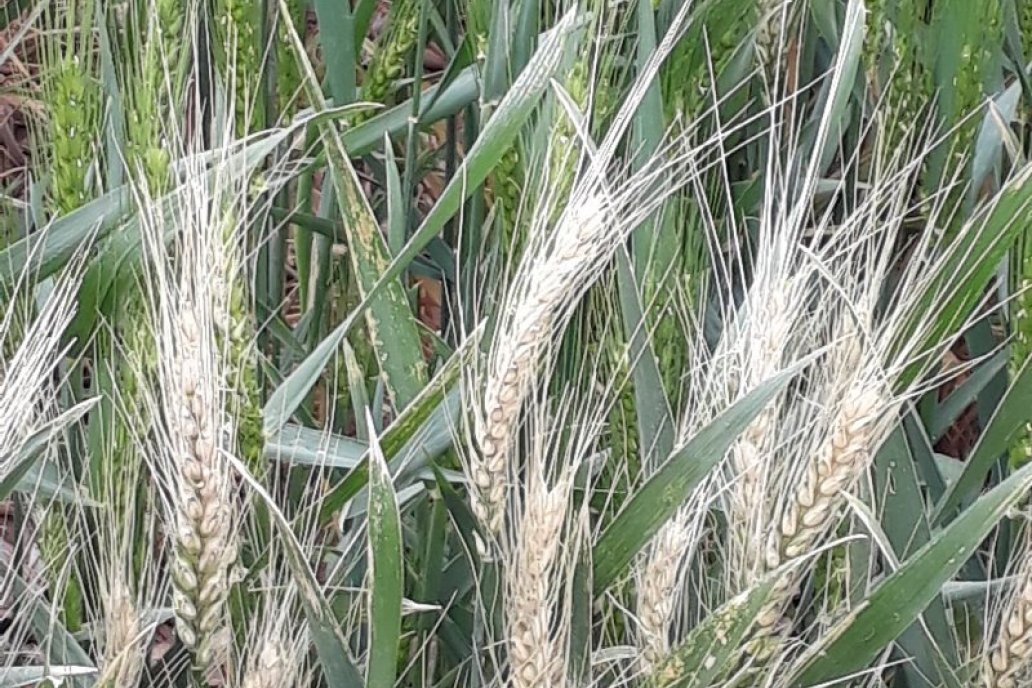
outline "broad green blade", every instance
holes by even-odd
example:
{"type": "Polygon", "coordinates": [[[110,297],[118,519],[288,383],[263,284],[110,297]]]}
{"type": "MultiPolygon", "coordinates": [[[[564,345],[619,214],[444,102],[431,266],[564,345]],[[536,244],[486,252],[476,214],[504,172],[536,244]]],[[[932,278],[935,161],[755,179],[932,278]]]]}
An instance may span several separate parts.
{"type": "Polygon", "coordinates": [[[742,643],[767,599],[772,588],[777,579],[787,574],[787,567],[781,567],[765,576],[748,590],[727,601],[698,624],[671,653],[667,661],[658,667],[648,681],[649,688],[707,688],[718,685],[722,677],[742,655],[742,643]]]}
{"type": "Polygon", "coordinates": [[[1023,364],[987,425],[983,430],[975,447],[965,464],[961,476],[948,486],[945,494],[936,507],[933,524],[942,525],[950,520],[957,510],[974,497],[982,487],[986,478],[996,460],[1006,452],[1012,441],[1029,421],[1029,410],[1032,406],[1032,357],[1023,364]]]}
{"type": "Polygon", "coordinates": [[[641,305],[640,283],[636,283],[633,268],[624,250],[618,248],[616,257],[619,299],[625,335],[628,339],[628,356],[632,365],[631,382],[633,386],[636,417],[640,436],[639,445],[644,455],[639,458],[645,466],[652,465],[651,457],[667,457],[673,450],[675,429],[669,400],[665,391],[657,358],[648,335],[646,320],[641,305]]]}
{"type": "Polygon", "coordinates": [[[937,407],[933,416],[930,420],[928,433],[933,442],[937,442],[959,418],[964,411],[976,400],[981,392],[1008,366],[1008,350],[1001,350],[990,358],[981,362],[961,384],[946,397],[937,407]]]}
{"type": "MultiPolygon", "coordinates": [[[[53,603],[44,598],[38,581],[27,581],[16,573],[9,571],[5,574],[7,584],[13,597],[20,605],[21,613],[28,613],[30,626],[34,635],[47,640],[44,646],[47,658],[52,664],[86,667],[94,666],[89,656],[72,635],[54,615],[53,603]]],[[[73,685],[87,685],[83,679],[74,679],[73,685]]]]}
{"type": "MultiPolygon", "coordinates": [[[[925,510],[925,500],[916,470],[919,465],[914,456],[917,451],[928,451],[923,444],[911,448],[901,423],[894,430],[876,455],[873,468],[874,498],[878,513],[878,520],[897,560],[903,560],[930,540],[930,528],[925,510]]],[[[949,667],[957,666],[958,661],[949,617],[941,600],[933,600],[923,614],[923,624],[915,624],[902,633],[898,642],[899,648],[908,660],[899,670],[920,686],[920,676],[936,678],[936,685],[955,686],[949,667]]]]}
{"type": "Polygon", "coordinates": [[[371,417],[366,419],[370,438],[370,469],[368,506],[370,642],[367,671],[367,688],[393,688],[398,660],[398,646],[401,628],[401,610],[403,591],[403,567],[400,517],[392,480],[377,439],[371,417]]]}
{"type": "Polygon", "coordinates": [[[230,455],[226,457],[236,470],[240,478],[248,484],[265,505],[272,522],[279,534],[278,544],[283,547],[289,565],[294,575],[292,583],[298,587],[299,595],[308,623],[308,630],[311,635],[327,685],[338,686],[342,688],[364,688],[364,683],[349,654],[348,645],[334,612],[309,564],[307,555],[302,548],[291,527],[271,496],[236,457],[230,455]]]}
{"type": "MultiPolygon", "coordinates": [[[[404,286],[395,276],[378,289],[374,289],[391,264],[390,255],[378,223],[336,126],[329,123],[320,129],[327,156],[328,170],[344,225],[352,268],[364,300],[369,300],[366,320],[383,377],[397,410],[404,410],[426,385],[427,373],[415,317],[406,296],[404,286]]],[[[328,107],[318,86],[318,80],[310,63],[305,58],[304,47],[289,18],[284,17],[305,77],[304,82],[309,99],[317,112],[327,111],[328,107]]],[[[353,92],[332,93],[338,103],[352,97],[353,92]]],[[[352,84],[344,80],[333,80],[330,85],[350,89],[352,84]]],[[[339,59],[347,62],[344,67],[351,69],[352,58],[338,54],[339,59]]],[[[286,3],[280,0],[280,12],[287,12],[286,3]]]]}
{"type": "Polygon", "coordinates": [[[681,506],[690,494],[721,460],[733,442],[774,396],[786,387],[798,370],[798,365],[774,376],[749,392],[672,454],[626,503],[624,507],[598,539],[594,555],[594,589],[596,596],[602,593],[623,571],[632,559],[649,541],[655,533],[681,506]]]}
{"type": "MultiPolygon", "coordinates": [[[[984,298],[984,287],[995,275],[999,265],[1019,234],[1025,230],[1032,219],[1032,165],[1027,165],[1016,173],[996,198],[985,208],[965,223],[965,227],[946,249],[943,257],[932,268],[930,277],[910,300],[913,304],[909,314],[909,321],[899,328],[899,338],[893,344],[897,350],[915,350],[921,352],[932,350],[950,333],[955,332],[969,318],[974,306],[984,298]]],[[[899,380],[901,388],[911,384],[929,364],[924,357],[909,366],[899,380]]]]}
{"type": "Polygon", "coordinates": [[[1001,519],[1024,497],[1032,483],[1032,463],[981,497],[945,528],[933,535],[932,539],[875,588],[863,603],[830,630],[807,654],[793,674],[791,685],[801,687],[818,685],[864,669],[894,640],[917,619],[1001,519]]]}

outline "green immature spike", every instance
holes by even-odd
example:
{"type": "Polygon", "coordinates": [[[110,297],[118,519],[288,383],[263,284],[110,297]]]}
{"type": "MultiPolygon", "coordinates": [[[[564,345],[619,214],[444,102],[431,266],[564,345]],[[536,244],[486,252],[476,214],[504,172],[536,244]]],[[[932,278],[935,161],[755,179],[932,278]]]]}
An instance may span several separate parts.
{"type": "MultiPolygon", "coordinates": [[[[978,16],[983,19],[965,35],[966,40],[961,50],[960,64],[964,66],[958,69],[955,77],[956,107],[951,119],[957,120],[980,106],[985,96],[986,85],[991,83],[993,69],[999,72],[1000,66],[996,59],[996,54],[1003,41],[1000,0],[976,0],[979,7],[978,16]]],[[[955,149],[961,154],[972,146],[979,123],[978,118],[970,118],[958,131],[955,149]]]]}
{"type": "MultiPolygon", "coordinates": [[[[419,0],[395,0],[391,6],[386,30],[381,34],[361,86],[361,99],[366,102],[385,103],[390,93],[391,85],[403,75],[410,53],[418,41],[419,34],[420,4],[419,0]]],[[[358,123],[367,119],[374,113],[368,111],[364,111],[356,117],[358,123]]]]}
{"type": "MultiPolygon", "coordinates": [[[[1015,267],[1015,272],[1017,277],[1016,292],[1011,308],[1011,332],[1013,336],[1010,351],[1010,371],[1013,378],[1032,352],[1032,242],[1026,237],[1019,244],[1018,254],[1015,267]]],[[[1010,458],[1012,466],[1018,466],[1028,462],[1032,457],[1032,423],[1028,423],[1015,440],[1010,451],[1010,458]]]]}
{"type": "Polygon", "coordinates": [[[495,203],[500,211],[497,215],[497,221],[503,229],[503,250],[519,255],[522,243],[521,237],[517,235],[517,227],[519,210],[524,184],[524,178],[519,149],[515,144],[503,154],[491,177],[491,183],[495,203]]]}
{"type": "Polygon", "coordinates": [[[53,172],[52,198],[55,212],[64,215],[84,205],[92,195],[88,181],[90,168],[93,164],[96,123],[99,101],[95,82],[87,67],[77,54],[62,58],[56,69],[50,97],[52,109],[50,133],[52,149],[51,163],[53,172]]]}
{"type": "Polygon", "coordinates": [[[265,464],[263,456],[264,440],[262,432],[262,403],[256,355],[253,345],[256,330],[249,302],[248,280],[240,260],[240,238],[235,230],[238,220],[237,213],[229,210],[223,220],[223,232],[225,264],[221,266],[222,279],[226,289],[227,303],[222,305],[223,318],[218,324],[220,349],[226,357],[226,367],[229,411],[235,420],[238,450],[252,474],[259,477],[264,474],[265,464]]]}
{"type": "Polygon", "coordinates": [[[260,26],[262,5],[261,0],[219,0],[216,5],[215,20],[220,41],[224,51],[223,57],[225,74],[233,90],[237,135],[242,136],[262,122],[262,99],[258,97],[260,81],[262,52],[260,44],[261,34],[260,26]]]}
{"type": "Polygon", "coordinates": [[[907,133],[901,123],[918,121],[922,110],[934,94],[932,70],[928,68],[921,53],[920,35],[927,27],[920,4],[915,0],[902,0],[891,4],[885,0],[876,0],[869,6],[868,23],[870,40],[864,44],[865,63],[877,90],[888,89],[884,96],[887,143],[892,149],[900,144],[907,133]]]}
{"type": "MultiPolygon", "coordinates": [[[[288,116],[292,114],[295,107],[303,107],[305,103],[303,91],[295,95],[302,77],[297,60],[293,52],[293,42],[288,34],[285,21],[279,21],[277,25],[276,60],[276,70],[278,105],[281,116],[288,116]]],[[[292,25],[296,27],[304,27],[305,3],[301,0],[287,0],[292,25]]]]}
{"type": "Polygon", "coordinates": [[[185,0],[153,0],[152,4],[145,5],[146,12],[139,19],[139,38],[126,37],[127,56],[122,86],[127,106],[126,127],[129,171],[134,177],[141,173],[152,193],[159,194],[168,189],[170,157],[163,127],[167,118],[183,111],[185,87],[184,61],[188,58],[188,28],[185,0]]]}

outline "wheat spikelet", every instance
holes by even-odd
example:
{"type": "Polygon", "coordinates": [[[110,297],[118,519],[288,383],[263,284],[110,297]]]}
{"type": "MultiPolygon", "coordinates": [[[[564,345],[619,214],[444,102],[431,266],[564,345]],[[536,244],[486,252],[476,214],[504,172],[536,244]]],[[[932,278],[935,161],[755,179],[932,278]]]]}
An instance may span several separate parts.
{"type": "Polygon", "coordinates": [[[98,93],[85,59],[77,53],[61,59],[54,69],[50,99],[53,106],[50,130],[53,205],[57,214],[67,214],[85,204],[92,195],[88,180],[94,156],[98,93]]]}
{"type": "MultiPolygon", "coordinates": [[[[257,96],[261,76],[263,48],[260,44],[261,3],[250,0],[221,0],[216,4],[214,20],[219,30],[220,44],[224,53],[226,79],[232,94],[237,136],[245,136],[259,121],[262,103],[257,96]]],[[[176,0],[163,0],[169,4],[176,0]]]]}
{"type": "MultiPolygon", "coordinates": [[[[735,584],[735,589],[744,590],[762,571],[760,554],[770,506],[767,494],[769,464],[775,441],[775,428],[781,406],[776,398],[763,408],[732,445],[729,454],[733,475],[733,482],[730,489],[730,529],[735,539],[730,555],[733,559],[731,570],[739,579],[735,584]]],[[[799,291],[783,277],[776,273],[759,280],[749,291],[750,308],[742,314],[744,325],[731,337],[732,355],[717,374],[731,378],[730,396],[736,397],[768,379],[781,369],[795,322],[790,303],[800,297],[799,291]],[[740,370],[726,370],[727,366],[736,360],[740,362],[740,370]]]]}

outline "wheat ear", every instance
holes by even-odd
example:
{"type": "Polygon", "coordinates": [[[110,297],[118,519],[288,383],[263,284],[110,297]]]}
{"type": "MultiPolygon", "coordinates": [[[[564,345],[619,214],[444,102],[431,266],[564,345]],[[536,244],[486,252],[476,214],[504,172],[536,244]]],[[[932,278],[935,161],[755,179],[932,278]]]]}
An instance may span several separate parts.
{"type": "MultiPolygon", "coordinates": [[[[776,528],[770,533],[766,550],[766,566],[772,571],[785,562],[809,553],[836,521],[843,502],[843,493],[851,488],[867,469],[872,453],[881,441],[881,422],[893,404],[882,381],[857,382],[846,394],[816,455],[807,467],[800,483],[785,505],[776,528]]],[[[775,582],[768,603],[758,617],[759,635],[767,635],[780,620],[795,588],[796,580],[793,576],[784,576],[775,582]]]]}
{"type": "Polygon", "coordinates": [[[1015,688],[1019,685],[1026,685],[1020,679],[1025,676],[1030,666],[1032,657],[1032,530],[1026,523],[1024,552],[1013,590],[1004,608],[1001,622],[996,638],[995,646],[990,651],[984,665],[985,685],[991,688],[1015,688]]]}
{"type": "Polygon", "coordinates": [[[262,645],[261,649],[244,676],[240,684],[241,688],[282,688],[293,685],[292,675],[295,664],[293,655],[283,644],[270,639],[262,645]]]}
{"type": "Polygon", "coordinates": [[[201,341],[200,326],[190,303],[179,312],[178,325],[180,356],[177,361],[179,402],[169,418],[177,463],[178,493],[175,498],[176,514],[175,556],[172,569],[173,604],[180,640],[193,651],[198,669],[206,669],[213,656],[213,639],[222,620],[229,587],[229,569],[237,557],[233,529],[234,515],[229,493],[230,484],[226,466],[218,454],[226,429],[219,427],[220,413],[204,379],[205,367],[200,361],[201,341]]]}
{"type": "Polygon", "coordinates": [[[159,369],[158,380],[160,413],[154,414],[156,471],[166,486],[164,505],[167,524],[173,529],[171,573],[173,611],[180,640],[193,653],[194,669],[200,676],[211,666],[224,620],[232,567],[237,555],[236,530],[239,520],[232,492],[233,480],[228,457],[234,450],[235,429],[226,409],[224,366],[216,345],[216,310],[224,298],[213,292],[210,265],[223,246],[216,217],[220,199],[214,197],[202,169],[188,169],[186,178],[171,200],[173,212],[168,214],[162,203],[149,198],[142,198],[140,215],[150,260],[146,263],[151,279],[159,369]],[[176,240],[171,248],[165,240],[169,215],[176,224],[176,240]]]}
{"type": "Polygon", "coordinates": [[[104,613],[103,623],[104,627],[102,671],[97,681],[97,686],[114,688],[137,685],[144,668],[144,650],[141,646],[141,632],[140,615],[134,598],[125,582],[116,578],[108,582],[107,588],[102,595],[102,602],[104,613]]]}
{"type": "Polygon", "coordinates": [[[560,546],[560,536],[569,504],[570,481],[564,477],[555,488],[549,489],[541,477],[528,480],[525,506],[520,523],[515,556],[510,569],[510,594],[506,602],[509,629],[508,636],[513,688],[534,688],[549,684],[562,663],[562,654],[551,631],[555,585],[552,574],[556,567],[560,546]]]}
{"type": "Polygon", "coordinates": [[[681,578],[682,564],[692,539],[692,531],[689,525],[689,514],[682,509],[660,529],[654,539],[647,560],[640,573],[637,602],[638,640],[641,669],[649,675],[670,655],[669,637],[677,598],[677,588],[681,578]]]}
{"type": "Polygon", "coordinates": [[[601,253],[613,244],[608,203],[603,190],[595,190],[574,201],[555,230],[555,240],[531,254],[517,278],[513,292],[515,297],[495,336],[489,360],[481,414],[476,415],[476,437],[481,457],[470,466],[475,489],[472,502],[475,513],[492,534],[500,533],[503,523],[509,454],[521,407],[536,376],[539,358],[551,339],[555,322],[590,274],[601,253]]]}

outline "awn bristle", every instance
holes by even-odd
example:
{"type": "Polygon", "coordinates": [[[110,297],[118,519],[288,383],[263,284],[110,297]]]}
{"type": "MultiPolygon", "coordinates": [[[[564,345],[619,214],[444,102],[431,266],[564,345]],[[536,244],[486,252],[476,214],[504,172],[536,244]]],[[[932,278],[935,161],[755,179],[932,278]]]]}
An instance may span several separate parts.
{"type": "Polygon", "coordinates": [[[519,526],[515,556],[508,574],[510,578],[510,593],[506,602],[509,631],[509,650],[513,688],[535,688],[554,684],[556,674],[562,672],[563,656],[558,640],[551,630],[556,589],[553,573],[556,567],[560,546],[560,538],[570,498],[570,482],[568,478],[561,479],[550,491],[542,478],[528,480],[525,506],[519,526]]]}
{"type": "Polygon", "coordinates": [[[992,647],[984,666],[985,685],[994,688],[1015,688],[1019,685],[1027,685],[1026,681],[1032,657],[1032,532],[1026,523],[1026,534],[1021,566],[1011,595],[1006,604],[996,639],[996,646],[992,647]]]}
{"type": "Polygon", "coordinates": [[[203,365],[200,325],[192,305],[188,303],[180,309],[178,327],[179,358],[175,363],[180,396],[178,409],[170,408],[171,441],[177,458],[178,492],[175,498],[176,515],[175,558],[172,572],[173,588],[173,606],[180,638],[185,646],[193,650],[198,669],[206,669],[213,656],[213,638],[222,623],[229,589],[229,571],[236,558],[234,523],[234,508],[231,501],[228,468],[219,453],[227,429],[222,427],[214,383],[210,379],[211,370],[203,365]]]}

